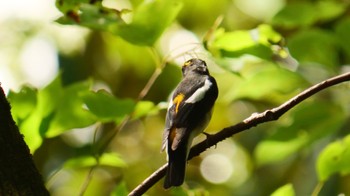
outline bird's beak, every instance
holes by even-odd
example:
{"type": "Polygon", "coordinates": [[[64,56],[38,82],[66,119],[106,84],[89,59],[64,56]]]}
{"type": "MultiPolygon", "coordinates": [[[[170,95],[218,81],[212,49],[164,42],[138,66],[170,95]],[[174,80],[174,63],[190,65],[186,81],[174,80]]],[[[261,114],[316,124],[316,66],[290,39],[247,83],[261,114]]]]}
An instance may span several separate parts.
{"type": "Polygon", "coordinates": [[[205,65],[201,65],[197,67],[197,70],[201,72],[207,72],[207,67],[205,65]]]}

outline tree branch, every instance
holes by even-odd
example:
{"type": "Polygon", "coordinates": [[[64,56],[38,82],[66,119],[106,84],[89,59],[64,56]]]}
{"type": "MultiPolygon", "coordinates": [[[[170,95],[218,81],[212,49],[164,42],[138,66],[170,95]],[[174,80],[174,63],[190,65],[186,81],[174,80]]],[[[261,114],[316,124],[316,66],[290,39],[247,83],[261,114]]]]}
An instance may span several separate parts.
{"type": "MultiPolygon", "coordinates": [[[[278,107],[259,113],[252,114],[251,116],[241,122],[237,124],[223,129],[217,133],[211,136],[205,140],[192,147],[189,155],[188,160],[189,160],[198,155],[207,149],[215,145],[219,142],[225,140],[233,135],[256,126],[259,124],[279,119],[282,115],[301,102],[319,92],[327,88],[346,81],[350,81],[350,72],[340,75],[334,77],[321,82],[305,90],[278,107]]],[[[129,196],[137,196],[143,194],[164,176],[167,168],[167,164],[165,164],[156,171],[135,188],[132,192],[129,193],[129,196]]]]}

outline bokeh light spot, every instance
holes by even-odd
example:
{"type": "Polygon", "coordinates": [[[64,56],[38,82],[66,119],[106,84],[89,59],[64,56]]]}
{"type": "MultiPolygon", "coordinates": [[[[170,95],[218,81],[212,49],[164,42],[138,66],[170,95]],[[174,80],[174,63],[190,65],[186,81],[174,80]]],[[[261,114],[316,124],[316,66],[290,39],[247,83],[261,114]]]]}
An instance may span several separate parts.
{"type": "Polygon", "coordinates": [[[55,46],[48,40],[44,38],[40,37],[35,37],[28,42],[27,42],[22,51],[21,57],[20,59],[21,63],[21,67],[26,80],[36,87],[42,87],[46,85],[57,75],[58,71],[58,63],[57,52],[55,46]]]}
{"type": "Polygon", "coordinates": [[[236,0],[234,1],[237,7],[246,14],[257,19],[262,20],[268,20],[272,18],[280,9],[282,9],[285,4],[285,1],[277,0],[263,0],[265,1],[257,0],[236,0]]]}
{"type": "Polygon", "coordinates": [[[215,184],[218,184],[226,182],[231,176],[233,172],[233,166],[229,158],[224,155],[220,154],[213,154],[205,157],[200,166],[200,170],[204,178],[208,181],[215,184]]]}

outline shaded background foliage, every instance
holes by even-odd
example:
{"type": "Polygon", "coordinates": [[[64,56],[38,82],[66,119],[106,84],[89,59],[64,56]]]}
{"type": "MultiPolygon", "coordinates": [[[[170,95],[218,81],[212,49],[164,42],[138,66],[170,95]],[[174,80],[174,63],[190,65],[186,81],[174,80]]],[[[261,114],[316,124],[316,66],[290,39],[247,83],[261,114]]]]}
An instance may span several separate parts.
{"type": "MultiPolygon", "coordinates": [[[[349,1],[332,0],[306,1],[253,0],[183,1],[171,0],[137,1],[115,1],[60,0],[45,2],[46,7],[35,10],[28,9],[34,17],[23,15],[1,19],[0,74],[2,85],[10,89],[8,93],[13,115],[28,145],[52,195],[76,195],[80,193],[87,195],[123,195],[136,186],[166,161],[165,154],[159,153],[167,99],[172,90],[181,79],[180,65],[188,58],[197,57],[205,59],[218,82],[220,93],[207,133],[214,132],[244,119],[253,113],[279,105],[305,88],[329,77],[350,70],[350,26],[349,1]],[[140,93],[154,73],[160,73],[146,95],[140,101],[140,93]]],[[[268,195],[272,193],[284,195],[308,195],[320,189],[320,195],[350,193],[349,162],[349,84],[342,84],[319,94],[301,104],[276,122],[269,123],[239,134],[229,140],[219,143],[216,149],[211,149],[189,162],[185,186],[164,192],[160,182],[149,191],[149,195],[184,195],[188,194],[237,195],[268,195]]],[[[31,0],[27,7],[44,2],[31,0]]]]}

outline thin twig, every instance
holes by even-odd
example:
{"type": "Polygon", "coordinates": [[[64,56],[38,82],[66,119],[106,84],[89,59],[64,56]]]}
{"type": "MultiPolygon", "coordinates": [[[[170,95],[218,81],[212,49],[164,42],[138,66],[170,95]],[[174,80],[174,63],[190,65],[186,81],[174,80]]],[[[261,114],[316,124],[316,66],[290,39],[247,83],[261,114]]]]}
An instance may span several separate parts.
{"type": "MultiPolygon", "coordinates": [[[[350,72],[340,75],[334,77],[321,82],[305,90],[278,107],[259,113],[253,114],[249,117],[241,122],[235,125],[225,128],[201,142],[191,148],[188,159],[189,160],[198,155],[207,149],[213,146],[217,145],[217,143],[226,139],[238,133],[249,129],[258,125],[259,124],[279,119],[282,115],[301,102],[319,92],[331,86],[350,80],[350,72]]],[[[164,176],[167,168],[167,164],[165,164],[156,171],[135,188],[132,192],[129,193],[129,196],[138,196],[143,194],[149,189],[164,176]]]]}
{"type": "Polygon", "coordinates": [[[151,88],[158,77],[162,72],[162,68],[158,68],[158,66],[155,71],[154,71],[152,75],[145,86],[141,91],[139,95],[138,100],[142,100],[146,95],[149,92],[150,88],[151,88]]]}
{"type": "Polygon", "coordinates": [[[311,195],[312,196],[318,196],[324,184],[323,180],[322,182],[319,182],[316,186],[311,195]]]}
{"type": "MultiPolygon", "coordinates": [[[[96,158],[97,164],[93,166],[90,168],[88,173],[80,189],[79,196],[83,196],[85,193],[92,179],[94,171],[99,165],[99,158],[97,155],[96,158]]],[[[97,138],[97,136],[98,130],[101,125],[102,124],[100,124],[96,126],[93,137],[93,142],[91,143],[96,144],[97,138]]]]}
{"type": "Polygon", "coordinates": [[[83,196],[85,193],[92,179],[93,175],[93,174],[95,170],[98,166],[100,164],[97,164],[95,165],[90,168],[88,173],[81,188],[80,187],[80,191],[79,196],[83,196]]]}

